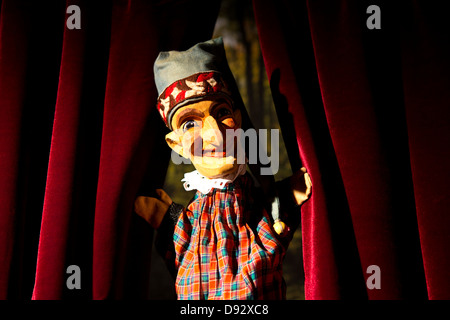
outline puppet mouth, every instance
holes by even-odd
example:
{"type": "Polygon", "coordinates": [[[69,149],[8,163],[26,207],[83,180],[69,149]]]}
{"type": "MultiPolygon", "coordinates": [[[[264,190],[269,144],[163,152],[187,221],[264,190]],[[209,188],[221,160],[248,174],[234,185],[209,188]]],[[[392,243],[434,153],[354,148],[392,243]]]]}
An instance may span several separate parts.
{"type": "Polygon", "coordinates": [[[213,150],[205,150],[202,152],[202,156],[205,157],[222,158],[226,157],[227,155],[227,153],[223,151],[221,152],[216,152],[215,149],[211,149],[213,150]]]}

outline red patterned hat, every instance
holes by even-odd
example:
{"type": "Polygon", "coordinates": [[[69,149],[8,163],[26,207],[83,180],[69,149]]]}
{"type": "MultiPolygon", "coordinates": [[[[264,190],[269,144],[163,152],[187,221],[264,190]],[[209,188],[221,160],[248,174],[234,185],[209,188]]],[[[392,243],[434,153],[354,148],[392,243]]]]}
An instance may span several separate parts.
{"type": "Polygon", "coordinates": [[[223,75],[220,71],[228,68],[226,61],[222,38],[217,38],[196,45],[185,51],[175,51],[161,52],[155,62],[154,68],[155,80],[158,91],[157,107],[159,112],[167,127],[172,130],[171,123],[172,116],[178,108],[187,104],[204,99],[213,95],[220,95],[232,101],[231,94],[223,75]]]}

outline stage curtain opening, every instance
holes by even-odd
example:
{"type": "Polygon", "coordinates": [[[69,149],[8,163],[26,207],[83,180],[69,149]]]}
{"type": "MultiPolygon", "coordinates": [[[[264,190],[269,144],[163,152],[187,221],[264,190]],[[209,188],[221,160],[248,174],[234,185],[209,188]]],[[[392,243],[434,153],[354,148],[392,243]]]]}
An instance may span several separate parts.
{"type": "MultiPolygon", "coordinates": [[[[156,92],[153,77],[153,63],[159,51],[183,49],[211,38],[221,1],[158,0],[59,1],[0,0],[0,299],[98,299],[147,298],[153,230],[132,211],[135,197],[162,186],[171,151],[164,144],[165,128],[155,108],[156,92]],[[69,265],[80,267],[82,290],[70,290],[67,285],[69,265]],[[67,23],[80,8],[80,29],[67,23]]],[[[450,171],[447,164],[450,153],[450,35],[448,29],[446,11],[426,1],[384,1],[348,0],[336,1],[252,0],[265,67],[292,171],[305,165],[313,181],[313,196],[302,209],[302,236],[306,299],[450,299],[450,171]],[[372,4],[380,9],[381,29],[368,29],[372,4]],[[380,288],[370,288],[372,271],[379,271],[380,288]]]]}

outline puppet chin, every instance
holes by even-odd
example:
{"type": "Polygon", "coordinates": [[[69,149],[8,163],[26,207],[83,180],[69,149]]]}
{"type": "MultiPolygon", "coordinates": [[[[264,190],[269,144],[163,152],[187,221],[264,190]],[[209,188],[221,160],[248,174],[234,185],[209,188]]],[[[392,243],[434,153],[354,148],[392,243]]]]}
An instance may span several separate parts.
{"type": "Polygon", "coordinates": [[[225,158],[203,157],[195,157],[191,159],[194,166],[198,171],[202,175],[211,179],[220,178],[229,175],[233,173],[237,170],[239,166],[237,163],[236,158],[230,156],[225,158]]]}

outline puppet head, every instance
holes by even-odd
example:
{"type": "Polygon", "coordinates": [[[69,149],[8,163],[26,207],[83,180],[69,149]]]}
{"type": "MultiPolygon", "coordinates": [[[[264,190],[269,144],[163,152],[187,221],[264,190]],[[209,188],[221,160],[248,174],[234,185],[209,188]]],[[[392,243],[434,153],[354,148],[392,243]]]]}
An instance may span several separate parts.
{"type": "Polygon", "coordinates": [[[182,156],[191,160],[198,172],[209,178],[223,177],[235,173],[242,163],[237,159],[243,159],[238,155],[240,146],[237,136],[229,133],[241,128],[241,115],[229,86],[230,74],[224,51],[222,38],[218,38],[195,45],[186,51],[175,51],[161,52],[155,62],[154,68],[155,80],[159,95],[157,103],[158,110],[167,127],[172,130],[166,137],[166,141],[173,150],[182,156]]]}

